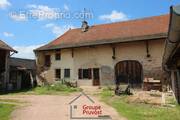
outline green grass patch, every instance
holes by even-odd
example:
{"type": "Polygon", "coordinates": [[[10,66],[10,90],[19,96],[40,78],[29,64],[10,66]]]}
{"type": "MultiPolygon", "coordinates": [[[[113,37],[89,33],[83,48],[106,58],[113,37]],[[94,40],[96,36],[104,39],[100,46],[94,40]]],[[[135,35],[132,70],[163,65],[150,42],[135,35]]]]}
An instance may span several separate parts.
{"type": "Polygon", "coordinates": [[[23,103],[19,101],[14,99],[6,99],[0,98],[0,104],[1,102],[5,103],[3,102],[12,103],[23,103]]]}
{"type": "Polygon", "coordinates": [[[115,96],[113,91],[112,91],[105,89],[105,91],[104,89],[100,95],[102,101],[115,108],[119,114],[125,117],[129,120],[180,120],[180,106],[176,105],[178,106],[172,108],[157,106],[150,105],[148,104],[130,103],[127,101],[127,97],[129,96],[115,96]]]}
{"type": "Polygon", "coordinates": [[[14,95],[18,94],[29,95],[51,95],[66,94],[64,95],[74,92],[78,92],[82,90],[80,88],[76,88],[70,87],[64,84],[60,83],[55,83],[57,84],[48,85],[40,86],[30,89],[20,91],[16,91],[12,93],[8,93],[14,95]]]}
{"type": "Polygon", "coordinates": [[[31,90],[37,94],[56,94],[61,93],[68,94],[69,93],[81,91],[81,89],[80,88],[76,88],[70,87],[60,83],[58,83],[56,84],[43,86],[34,88],[34,89],[31,90]]]}
{"type": "Polygon", "coordinates": [[[1,104],[0,102],[0,120],[9,120],[10,118],[10,116],[12,112],[15,108],[15,105],[11,104],[1,104]]]}

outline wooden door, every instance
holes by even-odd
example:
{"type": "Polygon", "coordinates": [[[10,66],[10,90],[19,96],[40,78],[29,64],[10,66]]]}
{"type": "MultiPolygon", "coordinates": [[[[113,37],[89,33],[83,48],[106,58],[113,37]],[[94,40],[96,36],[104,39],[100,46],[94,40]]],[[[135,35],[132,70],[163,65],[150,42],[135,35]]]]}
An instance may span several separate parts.
{"type": "Polygon", "coordinates": [[[127,83],[131,85],[132,86],[137,86],[135,85],[140,86],[138,85],[142,84],[142,65],[137,61],[129,60],[125,60],[127,61],[122,61],[116,64],[115,68],[116,82],[117,80],[121,82],[118,83],[127,83]]]}
{"type": "Polygon", "coordinates": [[[93,71],[93,85],[96,86],[100,85],[100,81],[99,68],[94,68],[93,71]]]}

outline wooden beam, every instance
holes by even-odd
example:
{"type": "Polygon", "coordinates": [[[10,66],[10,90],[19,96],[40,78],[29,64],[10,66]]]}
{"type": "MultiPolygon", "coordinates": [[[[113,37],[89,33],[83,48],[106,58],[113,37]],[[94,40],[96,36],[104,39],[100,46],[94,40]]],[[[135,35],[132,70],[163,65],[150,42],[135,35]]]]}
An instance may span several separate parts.
{"type": "Polygon", "coordinates": [[[116,47],[114,46],[112,46],[112,53],[113,51],[112,59],[115,59],[116,57],[116,47]]]}
{"type": "Polygon", "coordinates": [[[146,42],[146,50],[147,56],[148,58],[152,56],[149,54],[149,41],[148,40],[144,42],[146,42]]]}
{"type": "Polygon", "coordinates": [[[74,56],[74,49],[72,47],[71,51],[72,59],[74,56]]]}

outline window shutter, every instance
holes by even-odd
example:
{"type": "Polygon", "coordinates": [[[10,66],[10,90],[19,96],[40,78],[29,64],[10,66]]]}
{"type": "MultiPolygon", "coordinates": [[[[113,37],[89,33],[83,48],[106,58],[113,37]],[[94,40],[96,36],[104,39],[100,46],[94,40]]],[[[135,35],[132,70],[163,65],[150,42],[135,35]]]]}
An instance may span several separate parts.
{"type": "Polygon", "coordinates": [[[88,69],[89,74],[88,72],[88,78],[91,79],[92,79],[92,75],[91,68],[88,69]]]}
{"type": "Polygon", "coordinates": [[[79,79],[82,79],[82,69],[79,69],[78,71],[78,75],[79,79]]]}

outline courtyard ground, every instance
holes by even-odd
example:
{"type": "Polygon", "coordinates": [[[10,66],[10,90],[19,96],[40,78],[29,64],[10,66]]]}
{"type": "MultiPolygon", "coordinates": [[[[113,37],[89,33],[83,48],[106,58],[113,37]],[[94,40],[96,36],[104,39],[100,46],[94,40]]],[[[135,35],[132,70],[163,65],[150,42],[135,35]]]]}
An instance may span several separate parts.
{"type": "MultiPolygon", "coordinates": [[[[109,88],[89,87],[83,87],[79,90],[83,90],[89,97],[95,101],[95,103],[101,105],[103,110],[106,115],[110,115],[112,118],[112,120],[169,120],[171,119],[176,120],[180,120],[180,106],[176,105],[176,104],[171,93],[164,93],[160,92],[156,91],[152,92],[145,91],[139,90],[141,91],[133,91],[134,95],[128,96],[124,95],[118,96],[114,95],[113,89],[108,87],[109,88]],[[162,98],[163,93],[165,97],[166,104],[163,103],[164,100],[162,98]]],[[[69,102],[76,98],[81,93],[78,89],[74,89],[62,91],[59,87],[40,87],[29,91],[25,91],[11,94],[3,95],[0,96],[0,103],[5,103],[11,104],[11,103],[15,104],[16,111],[11,112],[14,110],[14,106],[11,110],[8,105],[3,108],[0,106],[0,110],[4,111],[7,107],[8,112],[0,114],[0,117],[5,115],[4,120],[9,120],[8,115],[12,112],[11,116],[11,120],[65,120],[69,120],[70,109],[69,102]]],[[[83,99],[81,103],[86,103],[83,99]]]]}
{"type": "MultiPolygon", "coordinates": [[[[13,120],[69,120],[69,102],[80,94],[81,93],[72,93],[74,94],[64,95],[8,95],[0,96],[0,99],[4,99],[21,101],[24,102],[23,105],[20,106],[12,113],[11,118],[13,120]]],[[[95,97],[90,95],[90,96],[95,102],[99,104],[103,107],[103,111],[111,116],[113,120],[127,120],[119,115],[113,108],[101,102],[95,97]]],[[[84,102],[83,100],[82,103],[84,102]]]]}

